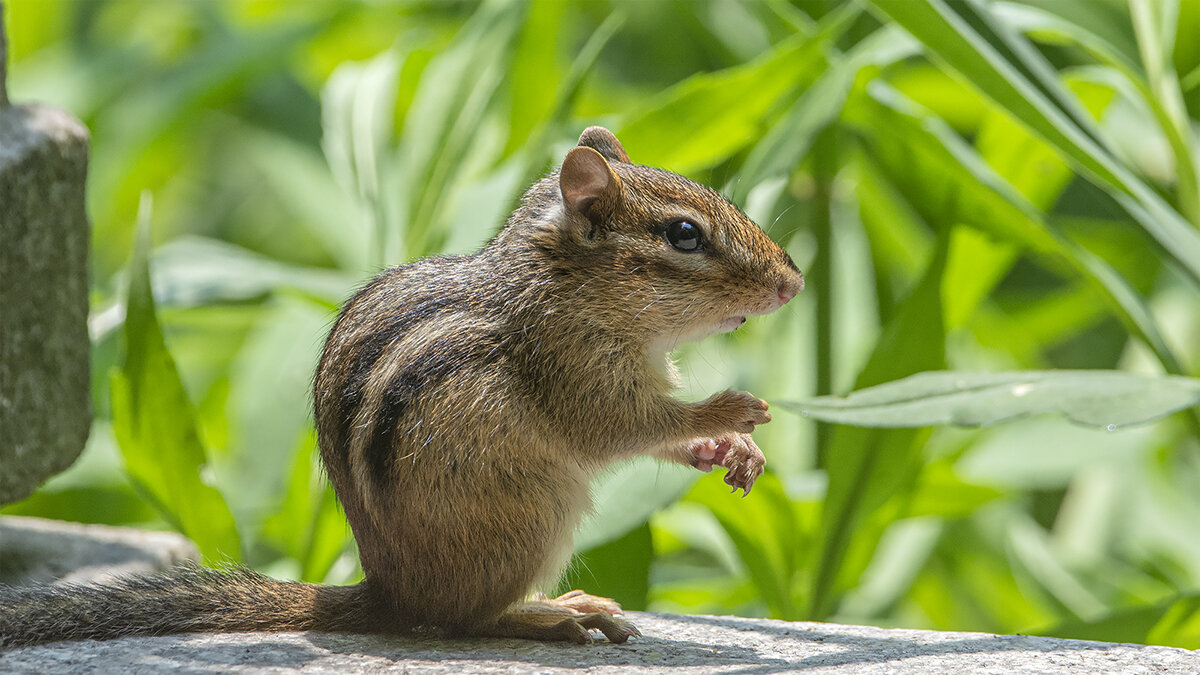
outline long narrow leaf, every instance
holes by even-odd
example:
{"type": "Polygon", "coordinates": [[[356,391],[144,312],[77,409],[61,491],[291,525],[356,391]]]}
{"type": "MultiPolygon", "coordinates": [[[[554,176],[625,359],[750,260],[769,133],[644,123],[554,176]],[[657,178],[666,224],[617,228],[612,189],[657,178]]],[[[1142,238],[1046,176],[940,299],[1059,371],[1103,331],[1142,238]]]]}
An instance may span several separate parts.
{"type": "MultiPolygon", "coordinates": [[[[1162,336],[1143,298],[1107,263],[1066,237],[986,164],[978,154],[939,119],[929,115],[881,81],[868,86],[868,98],[881,106],[873,109],[865,99],[847,110],[848,118],[863,132],[867,148],[915,207],[922,210],[951,209],[948,217],[1020,244],[1040,254],[1051,256],[1080,276],[1105,298],[1127,328],[1147,343],[1169,373],[1180,374],[1184,370],[1162,336]],[[944,174],[943,181],[928,180],[930,174],[944,174]],[[924,172],[912,170],[919,163],[924,172]]],[[[1137,208],[1137,203],[1121,194],[1116,195],[1129,201],[1129,208],[1137,208]]]]}
{"type": "Polygon", "coordinates": [[[471,151],[479,146],[475,141],[481,131],[483,118],[503,79],[510,48],[526,9],[523,4],[504,0],[488,0],[483,3],[456,35],[450,46],[431,61],[423,73],[413,102],[406,116],[395,168],[403,176],[406,202],[403,206],[404,250],[395,253],[403,258],[436,252],[444,232],[438,227],[453,197],[456,179],[464,169],[471,151]]]}
{"type": "Polygon", "coordinates": [[[1077,101],[1062,87],[1050,66],[1030,45],[975,2],[958,3],[952,8],[941,0],[874,0],[873,4],[915,36],[948,67],[961,73],[969,82],[1065,154],[1103,186],[1109,188],[1130,215],[1196,283],[1200,285],[1200,235],[1156,193],[1113,157],[1104,145],[1077,101]]]}
{"type": "Polygon", "coordinates": [[[653,162],[684,174],[714,165],[745,147],[757,137],[762,120],[783,100],[792,100],[795,91],[815,81],[827,67],[826,49],[850,26],[850,13],[844,10],[833,16],[816,37],[797,35],[786,40],[750,63],[692,77],[664,92],[620,129],[617,135],[636,160],[653,162]]]}
{"type": "Polygon", "coordinates": [[[550,153],[550,139],[563,123],[580,92],[582,84],[595,65],[604,47],[613,37],[626,20],[626,14],[618,11],[610,15],[596,30],[580,50],[556,92],[548,115],[526,139],[528,148],[523,170],[519,176],[524,182],[532,182],[541,173],[550,153]]]}
{"type": "MultiPolygon", "coordinates": [[[[866,532],[858,527],[869,513],[916,480],[921,433],[913,431],[882,431],[838,427],[830,441],[825,468],[829,485],[822,513],[821,531],[807,614],[814,619],[827,618],[831,613],[837,595],[856,580],[870,561],[870,554],[882,533],[878,527],[866,532]],[[849,565],[845,564],[853,548],[858,554],[849,565]]],[[[856,382],[859,388],[892,380],[923,369],[944,367],[945,353],[941,283],[947,257],[949,237],[943,234],[922,278],[897,311],[856,382]]]]}
{"type": "Polygon", "coordinates": [[[1174,376],[1154,376],[1112,371],[1024,371],[1001,373],[926,372],[896,381],[860,390],[845,397],[818,397],[796,402],[778,402],[778,406],[822,421],[861,426],[892,428],[950,424],[969,426],[993,424],[1023,415],[1038,413],[1060,414],[1075,423],[1114,430],[1125,426],[1148,422],[1200,403],[1200,379],[1174,376]]]}
{"type": "Polygon", "coordinates": [[[201,478],[207,460],[206,451],[198,432],[194,411],[172,357],[166,346],[155,312],[148,265],[150,242],[148,201],[144,201],[136,248],[130,267],[125,327],[126,355],[122,368],[110,377],[114,431],[130,477],[151,499],[164,516],[197,544],[207,561],[241,558],[240,541],[232,515],[220,493],[201,478]]]}
{"type": "Polygon", "coordinates": [[[1200,593],[1184,593],[1152,606],[1124,608],[1090,620],[1075,620],[1036,630],[1032,634],[1075,639],[1118,642],[1132,642],[1179,647],[1185,649],[1200,649],[1200,593]]]}

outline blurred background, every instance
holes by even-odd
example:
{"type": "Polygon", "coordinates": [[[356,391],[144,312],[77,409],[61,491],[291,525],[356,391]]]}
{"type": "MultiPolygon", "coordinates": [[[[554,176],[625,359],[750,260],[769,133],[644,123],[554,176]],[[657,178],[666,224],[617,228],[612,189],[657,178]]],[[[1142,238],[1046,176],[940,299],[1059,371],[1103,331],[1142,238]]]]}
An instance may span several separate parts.
{"type": "MultiPolygon", "coordinates": [[[[380,268],[430,254],[472,252],[497,231],[526,184],[558,162],[586,125],[602,123],[615,131],[634,161],[680,172],[723,191],[788,249],[808,278],[808,289],[784,310],[678,353],[690,399],[733,386],[775,402],[849,391],[927,370],[1106,369],[1195,376],[1200,365],[1200,169],[1196,152],[1200,86],[1200,2],[879,0],[869,3],[798,0],[379,2],[7,0],[10,98],[63,106],[92,131],[90,190],[94,425],[82,460],[6,513],[180,530],[197,541],[208,561],[237,560],[273,575],[339,584],[359,578],[353,541],[316,462],[308,388],[320,345],[342,300],[380,268]],[[139,219],[153,236],[148,255],[133,255],[139,219]]],[[[596,483],[596,513],[581,529],[567,585],[615,597],[627,608],[1124,640],[1200,648],[1200,427],[1195,408],[1152,424],[1109,433],[1038,415],[979,429],[869,430],[821,425],[781,410],[756,434],[769,468],[747,499],[731,495],[719,477],[641,462],[621,467],[596,483]]]]}

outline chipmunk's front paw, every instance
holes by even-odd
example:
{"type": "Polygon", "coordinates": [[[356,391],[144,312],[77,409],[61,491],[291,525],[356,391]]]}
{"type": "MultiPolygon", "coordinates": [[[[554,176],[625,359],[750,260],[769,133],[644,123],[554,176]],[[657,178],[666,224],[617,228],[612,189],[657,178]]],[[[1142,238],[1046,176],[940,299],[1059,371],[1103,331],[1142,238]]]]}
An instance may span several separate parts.
{"type": "Polygon", "coordinates": [[[719,438],[703,438],[695,439],[688,448],[691,455],[691,466],[708,473],[715,466],[724,466],[728,471],[724,479],[727,484],[748,494],[757,478],[763,473],[765,457],[749,434],[732,434],[719,438]]]}
{"type": "Polygon", "coordinates": [[[769,406],[766,402],[744,391],[727,390],[713,395],[704,402],[705,413],[712,420],[732,431],[744,434],[750,434],[757,425],[765,424],[771,421],[771,415],[767,411],[769,406]]]}
{"type": "Polygon", "coordinates": [[[728,469],[723,481],[733,487],[735,492],[738,488],[743,489],[743,496],[748,495],[754,483],[764,470],[765,457],[749,434],[737,434],[728,438],[728,446],[720,459],[720,464],[728,469]]]}

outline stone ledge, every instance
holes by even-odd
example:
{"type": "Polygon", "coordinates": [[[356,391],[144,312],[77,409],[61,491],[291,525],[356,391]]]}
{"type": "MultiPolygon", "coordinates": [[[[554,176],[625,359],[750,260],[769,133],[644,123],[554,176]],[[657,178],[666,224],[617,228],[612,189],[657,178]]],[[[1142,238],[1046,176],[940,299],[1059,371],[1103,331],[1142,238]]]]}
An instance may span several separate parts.
{"type": "Polygon", "coordinates": [[[81,672],[171,673],[280,672],[331,673],[356,672],[453,673],[552,673],[584,668],[590,673],[775,673],[801,670],[816,673],[1080,673],[1200,673],[1200,651],[1035,637],[908,630],[725,617],[629,613],[645,635],[621,646],[601,642],[588,646],[537,643],[517,640],[448,640],[307,633],[192,635],[50,644],[0,653],[0,672],[53,674],[81,672]]]}
{"type": "Polygon", "coordinates": [[[2,516],[0,520],[0,583],[8,585],[24,585],[36,582],[75,583],[101,582],[114,576],[160,572],[185,561],[199,559],[198,551],[192,542],[179,534],[18,516],[2,516]]]}

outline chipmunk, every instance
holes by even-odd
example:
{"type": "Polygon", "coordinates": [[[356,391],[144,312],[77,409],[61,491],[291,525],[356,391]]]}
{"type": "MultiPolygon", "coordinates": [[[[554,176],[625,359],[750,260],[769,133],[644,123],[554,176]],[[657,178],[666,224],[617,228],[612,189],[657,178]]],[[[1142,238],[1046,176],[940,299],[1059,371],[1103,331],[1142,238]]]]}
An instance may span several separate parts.
{"type": "Polygon", "coordinates": [[[748,494],[765,461],[749,433],[770,420],[767,403],[745,392],[724,391],[692,404],[671,397],[679,376],[668,354],[681,342],[735,329],[749,317],[777,310],[803,288],[803,278],[788,254],[740,211],[714,191],[676,174],[631,163],[622,145],[607,128],[589,127],[558,169],[530,187],[503,229],[475,255],[428,258],[385,270],[345,304],[325,344],[314,380],[315,420],[323,463],[358,543],[365,581],[342,587],[273,580],[241,568],[222,571],[190,567],[102,586],[38,587],[0,590],[0,644],[8,647],[58,640],[207,631],[307,630],[388,633],[431,629],[448,636],[488,636],[588,642],[595,628],[616,644],[640,634],[613,601],[575,591],[553,599],[529,592],[556,579],[572,551],[573,532],[590,507],[589,478],[616,462],[643,454],[699,468],[728,467],[725,482],[748,494]]]}

